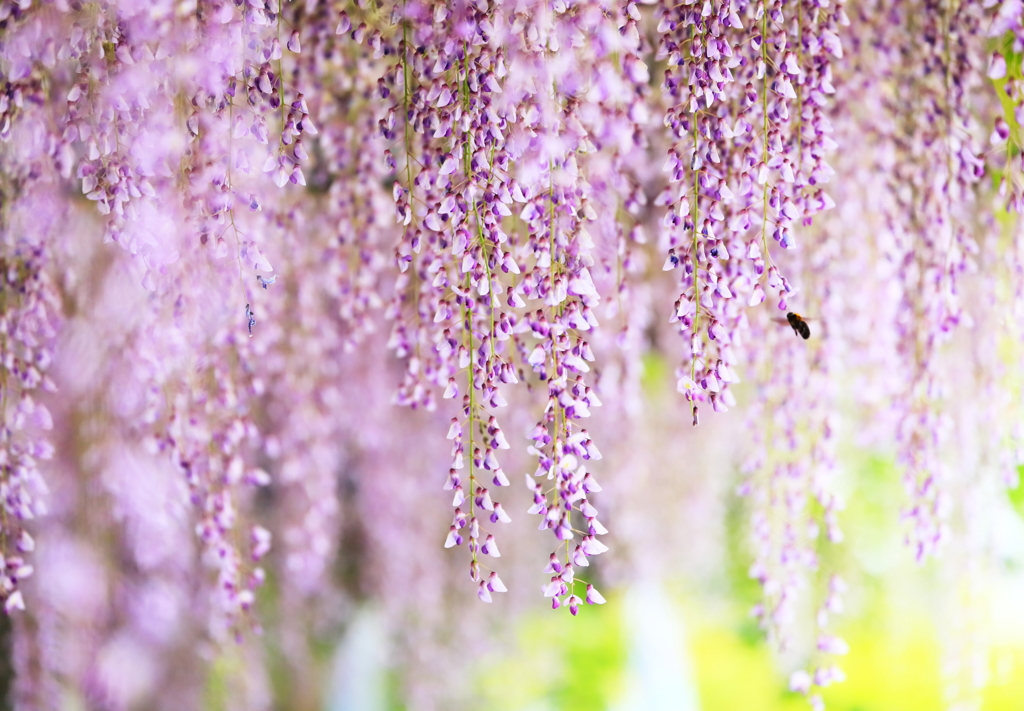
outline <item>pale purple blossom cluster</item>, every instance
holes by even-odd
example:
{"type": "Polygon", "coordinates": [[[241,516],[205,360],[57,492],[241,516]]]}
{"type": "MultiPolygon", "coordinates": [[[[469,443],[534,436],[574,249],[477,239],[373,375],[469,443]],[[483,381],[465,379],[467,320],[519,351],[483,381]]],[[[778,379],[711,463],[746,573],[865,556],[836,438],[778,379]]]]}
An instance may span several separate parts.
{"type": "MultiPolygon", "coordinates": [[[[601,402],[586,379],[594,359],[586,334],[598,326],[595,245],[587,225],[599,219],[588,184],[581,181],[581,160],[602,154],[584,123],[606,130],[600,113],[621,114],[636,93],[608,79],[608,60],[619,46],[638,51],[635,20],[621,15],[613,24],[600,7],[552,8],[540,4],[508,12],[483,5],[429,5],[405,3],[386,36],[368,35],[375,54],[393,58],[379,83],[381,96],[393,103],[379,123],[383,138],[394,143],[386,158],[395,171],[396,219],[405,234],[396,252],[399,271],[394,300],[386,312],[395,320],[389,344],[409,365],[397,402],[433,411],[436,387],[462,406],[449,425],[453,461],[444,488],[453,492],[454,516],[444,545],[469,544],[472,576],[484,601],[504,588],[495,572],[483,579],[477,554],[499,557],[498,544],[488,526],[511,520],[490,489],[509,485],[497,452],[510,447],[495,412],[507,404],[505,393],[531,370],[547,390],[547,402],[529,438],[538,463],[534,476],[552,482],[548,487],[529,479],[542,529],[551,529],[560,542],[572,540],[581,526],[571,521],[574,511],[586,524],[575,554],[576,566],[605,549],[594,537],[605,532],[585,494],[600,490],[581,461],[601,457],[586,431],[575,424],[601,402]],[[584,112],[581,94],[605,95],[594,113],[584,112]],[[618,39],[619,21],[628,40],[618,39]]],[[[631,141],[610,143],[605,150],[609,169],[631,141]]],[[[579,600],[567,587],[550,595],[564,597],[574,614],[579,600]]],[[[355,21],[343,17],[339,30],[355,21]]],[[[360,38],[362,22],[351,33],[360,38]]]]}
{"type": "Polygon", "coordinates": [[[882,27],[861,23],[862,32],[871,32],[870,49],[863,58],[893,83],[893,95],[878,98],[880,113],[864,126],[884,148],[875,154],[879,172],[886,176],[888,188],[877,206],[884,217],[876,243],[889,278],[884,285],[894,298],[885,306],[895,334],[892,366],[901,381],[894,389],[898,457],[909,499],[904,515],[908,523],[907,539],[919,560],[933,554],[948,535],[947,521],[952,505],[944,481],[948,476],[940,450],[950,435],[950,416],[946,409],[949,389],[939,366],[940,349],[969,317],[961,304],[962,280],[976,268],[974,262],[979,248],[974,226],[975,185],[984,177],[985,157],[981,152],[974,97],[983,78],[980,41],[983,9],[975,2],[955,7],[925,3],[910,5],[880,3],[861,11],[862,19],[870,14],[888,18],[882,27]],[[897,49],[879,38],[879,31],[895,35],[899,24],[913,17],[920,18],[921,30],[929,41],[897,49]],[[907,71],[910,66],[928,67],[927,72],[907,71]]]}
{"type": "MultiPolygon", "coordinates": [[[[842,4],[705,2],[663,9],[658,26],[662,39],[659,55],[667,61],[663,88],[670,102],[665,120],[673,141],[665,167],[669,182],[655,203],[665,205],[661,243],[669,251],[663,269],[681,271],[679,293],[671,318],[689,344],[679,374],[678,390],[692,403],[693,425],[699,424],[699,403],[709,403],[714,411],[724,412],[737,403],[730,386],[738,380],[744,346],[751,341],[749,372],[761,388],[750,415],[757,444],[745,466],[748,476],[740,491],[752,497],[751,535],[756,558],[750,574],[761,583],[766,597],[754,613],[776,643],[785,647],[808,575],[817,568],[816,539],[821,524],[836,541],[838,503],[825,475],[833,465],[826,419],[834,402],[826,396],[829,370],[822,346],[806,344],[767,318],[751,321],[746,309],[761,304],[774,290],[780,317],[788,313],[798,301],[820,309],[829,284],[809,268],[815,256],[829,251],[828,243],[798,246],[799,237],[817,213],[836,205],[826,189],[834,172],[825,157],[836,146],[828,110],[835,89],[832,63],[844,57],[840,33],[849,22],[842,4]],[[822,505],[822,523],[810,511],[813,498],[822,505]],[[808,301],[797,300],[798,284],[804,284],[808,301]]],[[[811,692],[811,676],[806,684],[795,684],[796,691],[811,692]]]]}
{"type": "Polygon", "coordinates": [[[6,613],[26,609],[20,583],[34,572],[29,557],[35,548],[35,541],[26,526],[39,516],[46,514],[48,489],[40,468],[42,462],[54,456],[54,446],[39,431],[53,429],[53,419],[46,405],[38,401],[40,393],[55,390],[55,385],[46,373],[52,360],[55,325],[59,310],[56,291],[46,270],[46,253],[42,247],[22,244],[13,247],[6,257],[0,258],[0,291],[3,295],[5,309],[0,321],[0,405],[2,412],[0,431],[0,496],[2,500],[3,530],[0,534],[0,595],[6,613]]]}
{"type": "Polygon", "coordinates": [[[844,56],[838,28],[849,22],[841,4],[708,2],[703,4],[683,4],[662,11],[658,27],[663,36],[658,56],[667,62],[663,89],[670,99],[664,120],[673,141],[665,167],[670,182],[655,202],[668,208],[662,221],[661,245],[668,250],[664,270],[681,269],[680,292],[671,317],[688,343],[677,388],[693,403],[693,423],[698,424],[699,402],[709,402],[713,410],[725,413],[736,401],[731,390],[748,319],[742,305],[755,306],[766,300],[766,289],[778,292],[778,308],[784,315],[796,290],[771,254],[796,246],[798,225],[809,225],[814,214],[835,204],[824,188],[833,172],[824,155],[836,146],[826,111],[833,87],[831,61],[844,56]]]}
{"type": "MultiPolygon", "coordinates": [[[[842,611],[844,584],[835,571],[821,563],[829,558],[825,548],[843,542],[838,516],[844,505],[837,488],[838,399],[843,395],[834,375],[841,370],[841,329],[809,344],[769,322],[754,325],[755,332],[768,347],[752,359],[750,371],[759,389],[748,415],[758,434],[756,444],[744,466],[746,476],[738,492],[749,498],[752,511],[750,537],[754,558],[749,574],[763,586],[764,598],[752,612],[762,627],[781,649],[795,647],[802,628],[801,610],[818,609],[811,623],[815,640],[806,668],[792,672],[791,689],[807,695],[816,708],[822,703],[818,689],[840,680],[843,673],[829,656],[845,654],[846,643],[833,632],[832,615],[842,611]]],[[[842,278],[833,272],[840,256],[834,241],[820,241],[803,250],[788,263],[814,297],[813,307],[822,317],[812,322],[816,335],[821,321],[834,322],[843,318],[843,298],[836,285],[842,278]]]]}

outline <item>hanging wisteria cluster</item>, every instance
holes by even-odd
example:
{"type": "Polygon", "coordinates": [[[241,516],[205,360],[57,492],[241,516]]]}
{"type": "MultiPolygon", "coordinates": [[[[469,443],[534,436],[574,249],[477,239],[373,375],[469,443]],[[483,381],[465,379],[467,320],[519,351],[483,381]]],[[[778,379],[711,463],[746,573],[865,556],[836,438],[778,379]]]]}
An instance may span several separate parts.
{"type": "MultiPolygon", "coordinates": [[[[826,562],[843,542],[839,450],[843,440],[894,453],[906,492],[902,517],[911,559],[926,560],[954,535],[959,469],[991,471],[999,486],[1015,485],[1020,449],[1019,376],[1024,310],[1024,74],[1024,5],[1018,0],[685,0],[679,3],[596,0],[103,0],[0,0],[0,599],[11,617],[17,708],[55,707],[69,685],[97,708],[186,708],[204,693],[201,666],[226,655],[242,668],[231,697],[245,709],[267,706],[266,657],[246,642],[281,617],[295,621],[281,637],[297,669],[312,653],[304,644],[343,623],[358,600],[372,596],[397,613],[427,608],[403,634],[422,643],[439,629],[476,624],[461,580],[486,604],[509,591],[510,571],[531,570],[539,593],[572,614],[606,601],[598,587],[630,577],[631,563],[606,564],[625,505],[673,506],[652,478],[636,476],[641,377],[651,357],[675,364],[677,433],[715,419],[749,515],[749,571],[763,591],[754,615],[777,650],[798,650],[789,685],[821,707],[820,689],[844,678],[837,660],[849,647],[833,630],[847,584],[826,562]],[[979,461],[951,463],[948,451],[975,431],[979,461]],[[993,342],[983,353],[962,345],[982,324],[993,342]],[[83,601],[81,618],[63,618],[69,585],[83,601]],[[131,657],[145,682],[126,681],[115,668],[131,657]],[[175,683],[178,697],[148,697],[146,688],[175,683]],[[518,532],[532,523],[545,534],[538,543],[518,532]],[[969,371],[976,402],[959,401],[969,371]]],[[[445,656],[411,663],[444,675],[445,656]]]]}

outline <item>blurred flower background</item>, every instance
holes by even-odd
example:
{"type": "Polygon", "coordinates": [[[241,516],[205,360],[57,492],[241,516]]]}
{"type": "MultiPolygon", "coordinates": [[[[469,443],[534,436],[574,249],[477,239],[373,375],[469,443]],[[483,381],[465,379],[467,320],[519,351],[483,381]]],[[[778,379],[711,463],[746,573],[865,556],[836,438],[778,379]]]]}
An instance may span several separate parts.
{"type": "Polygon", "coordinates": [[[523,709],[1017,709],[1024,698],[1024,496],[1019,487],[1024,349],[1024,73],[1024,4],[1010,0],[688,0],[680,3],[595,0],[51,0],[0,0],[0,584],[3,699],[14,709],[394,710],[523,709]]]}

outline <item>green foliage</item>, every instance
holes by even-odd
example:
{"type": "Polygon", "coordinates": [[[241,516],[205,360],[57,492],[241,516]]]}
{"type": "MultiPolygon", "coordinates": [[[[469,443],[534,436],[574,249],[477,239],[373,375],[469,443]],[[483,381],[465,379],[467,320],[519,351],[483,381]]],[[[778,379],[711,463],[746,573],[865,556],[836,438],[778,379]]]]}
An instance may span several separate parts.
{"type": "Polygon", "coordinates": [[[642,356],[641,384],[645,394],[650,397],[666,392],[666,388],[670,392],[674,390],[675,384],[668,361],[661,352],[649,351],[642,356]]]}
{"type": "Polygon", "coordinates": [[[521,625],[517,639],[510,640],[505,657],[487,659],[479,676],[481,689],[481,707],[493,711],[533,710],[588,711],[605,708],[620,695],[627,656],[627,641],[621,618],[621,596],[610,596],[604,606],[585,606],[576,618],[563,614],[551,614],[547,611],[531,615],[521,625]]]}
{"type": "Polygon", "coordinates": [[[1017,513],[1024,517],[1024,488],[1019,483],[1024,472],[1024,465],[1017,466],[1018,484],[1011,488],[1007,488],[1007,496],[1017,513]]]}
{"type": "MultiPolygon", "coordinates": [[[[828,560],[829,569],[838,570],[851,585],[846,614],[834,617],[835,631],[850,643],[850,654],[837,659],[848,679],[823,691],[829,711],[942,711],[946,708],[940,643],[936,630],[936,566],[914,566],[911,553],[900,544],[899,509],[904,498],[893,458],[852,450],[843,453],[847,506],[843,516],[847,552],[828,560]]],[[[501,657],[489,659],[478,676],[485,690],[480,707],[495,711],[594,711],[619,709],[629,685],[628,649],[631,643],[623,596],[616,594],[602,608],[585,608],[577,619],[541,612],[531,615],[501,657]]],[[[714,587],[671,598],[689,634],[678,642],[686,647],[692,668],[679,670],[679,678],[695,685],[701,711],[809,711],[807,700],[787,690],[788,672],[748,614],[759,590],[747,577],[743,506],[734,500],[730,507],[727,546],[733,563],[728,576],[714,587]]],[[[1015,711],[1024,697],[1024,641],[999,642],[980,711],[1015,711]]],[[[1015,507],[1024,515],[1024,490],[1017,488],[1008,493],[1015,507]]],[[[645,377],[660,377],[664,362],[645,363],[645,377]]]]}

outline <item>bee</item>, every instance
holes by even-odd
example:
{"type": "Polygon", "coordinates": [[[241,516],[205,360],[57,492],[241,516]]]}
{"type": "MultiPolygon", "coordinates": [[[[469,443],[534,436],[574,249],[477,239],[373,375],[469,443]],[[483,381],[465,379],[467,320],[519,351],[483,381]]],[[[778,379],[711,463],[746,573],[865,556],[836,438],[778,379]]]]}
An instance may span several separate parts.
{"type": "Polygon", "coordinates": [[[804,317],[794,312],[788,312],[786,317],[789,324],[793,329],[795,333],[805,339],[809,339],[811,334],[810,329],[804,317]]]}

